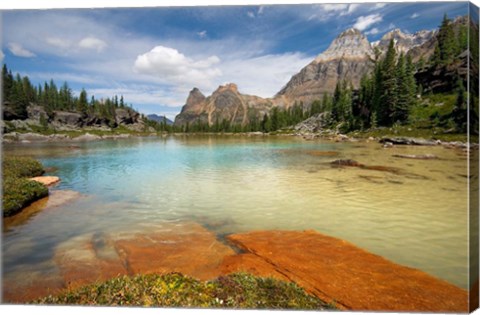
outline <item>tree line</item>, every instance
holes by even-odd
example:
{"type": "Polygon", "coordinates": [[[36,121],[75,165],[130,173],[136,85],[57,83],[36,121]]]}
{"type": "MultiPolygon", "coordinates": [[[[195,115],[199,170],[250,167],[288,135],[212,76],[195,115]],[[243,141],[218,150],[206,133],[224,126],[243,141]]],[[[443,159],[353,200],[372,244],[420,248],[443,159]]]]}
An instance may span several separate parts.
{"type": "Polygon", "coordinates": [[[59,88],[53,80],[34,86],[31,82],[28,76],[22,76],[18,73],[14,76],[4,63],[2,70],[3,87],[2,91],[3,100],[8,103],[18,117],[27,118],[27,107],[31,104],[35,104],[43,107],[49,118],[53,117],[54,111],[66,111],[77,112],[87,116],[95,116],[101,119],[106,119],[110,121],[115,121],[115,109],[119,108],[132,107],[125,103],[123,96],[118,97],[117,94],[111,98],[107,98],[98,100],[92,95],[89,100],[86,90],[82,89],[78,96],[76,97],[66,81],[59,88]]]}

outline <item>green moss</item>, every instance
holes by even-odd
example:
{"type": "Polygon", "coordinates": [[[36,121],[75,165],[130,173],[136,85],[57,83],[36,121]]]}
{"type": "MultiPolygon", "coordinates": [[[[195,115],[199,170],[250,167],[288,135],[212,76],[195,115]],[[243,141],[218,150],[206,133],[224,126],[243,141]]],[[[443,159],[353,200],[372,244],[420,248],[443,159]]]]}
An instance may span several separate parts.
{"type": "Polygon", "coordinates": [[[332,307],[317,298],[307,294],[294,283],[289,283],[269,278],[260,278],[244,273],[239,273],[221,277],[213,281],[203,282],[176,273],[163,275],[142,275],[131,278],[126,276],[117,278],[101,283],[86,286],[79,289],[66,292],[57,296],[50,296],[32,302],[43,304],[94,305],[113,305],[176,307],[237,308],[262,309],[323,309],[332,307]]]}
{"type": "Polygon", "coordinates": [[[23,178],[8,177],[3,180],[3,196],[2,200],[3,212],[3,216],[6,217],[11,216],[17,213],[34,201],[44,197],[48,196],[48,188],[43,184],[23,178]]]}
{"type": "Polygon", "coordinates": [[[3,177],[30,177],[41,176],[44,172],[42,164],[38,161],[32,158],[27,157],[7,156],[3,156],[2,165],[3,177]]]}
{"type": "Polygon", "coordinates": [[[2,162],[2,171],[3,189],[2,202],[3,216],[5,217],[13,215],[17,213],[26,206],[35,201],[48,195],[48,188],[44,185],[40,183],[28,180],[27,177],[33,177],[42,175],[44,171],[43,167],[39,161],[26,157],[20,157],[4,156],[2,162]]]}

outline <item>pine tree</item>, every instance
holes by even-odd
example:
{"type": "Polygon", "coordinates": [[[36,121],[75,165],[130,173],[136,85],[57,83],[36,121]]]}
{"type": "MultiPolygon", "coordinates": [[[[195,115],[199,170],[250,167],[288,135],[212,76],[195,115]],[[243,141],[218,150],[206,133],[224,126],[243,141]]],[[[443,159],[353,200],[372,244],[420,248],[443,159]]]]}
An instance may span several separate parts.
{"type": "Polygon", "coordinates": [[[438,31],[437,40],[437,45],[436,45],[433,57],[433,63],[436,65],[446,65],[451,63],[454,59],[459,50],[459,44],[458,40],[455,36],[453,25],[447,15],[448,14],[444,14],[444,17],[438,31]]]}
{"type": "Polygon", "coordinates": [[[87,112],[88,101],[87,98],[87,94],[85,90],[86,89],[82,89],[80,93],[79,98],[77,102],[77,108],[76,108],[79,113],[86,114],[87,112]]]}
{"type": "Polygon", "coordinates": [[[14,79],[12,73],[8,69],[6,65],[7,64],[4,64],[2,70],[2,74],[3,86],[2,93],[3,101],[9,101],[11,96],[13,84],[14,79]]]}
{"type": "Polygon", "coordinates": [[[398,59],[396,67],[397,90],[397,98],[392,117],[392,122],[401,122],[406,120],[408,116],[408,111],[410,103],[410,99],[408,82],[407,80],[405,58],[402,52],[398,59]]]}
{"type": "Polygon", "coordinates": [[[394,111],[397,105],[397,90],[396,67],[396,53],[393,38],[390,42],[385,58],[382,65],[381,78],[381,87],[380,106],[378,111],[379,119],[382,125],[390,126],[393,122],[393,117],[394,111]]]}
{"type": "Polygon", "coordinates": [[[417,85],[415,77],[415,71],[416,73],[415,67],[413,63],[411,55],[407,55],[406,62],[406,77],[408,89],[409,103],[409,107],[411,107],[415,104],[416,100],[417,89],[417,85]]]}

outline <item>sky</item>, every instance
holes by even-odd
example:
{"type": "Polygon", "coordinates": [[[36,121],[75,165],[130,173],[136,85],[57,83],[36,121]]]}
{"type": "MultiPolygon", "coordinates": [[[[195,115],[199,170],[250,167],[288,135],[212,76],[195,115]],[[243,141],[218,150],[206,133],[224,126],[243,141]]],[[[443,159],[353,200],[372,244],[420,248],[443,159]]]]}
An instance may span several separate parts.
{"type": "Polygon", "coordinates": [[[430,30],[438,27],[445,12],[450,18],[467,14],[468,2],[407,2],[403,3],[355,3],[275,5],[167,7],[30,10],[1,10],[2,34],[0,57],[12,72],[28,76],[35,85],[53,79],[59,87],[66,80],[77,96],[82,88],[98,99],[122,94],[126,102],[142,113],[165,115],[172,120],[180,111],[191,89],[196,87],[208,96],[219,86],[230,82],[237,83],[240,93],[271,97],[283,87],[291,77],[328,47],[332,40],[345,29],[352,27],[358,28],[372,41],[380,39],[383,34],[395,28],[410,33],[425,29],[430,30]]]}

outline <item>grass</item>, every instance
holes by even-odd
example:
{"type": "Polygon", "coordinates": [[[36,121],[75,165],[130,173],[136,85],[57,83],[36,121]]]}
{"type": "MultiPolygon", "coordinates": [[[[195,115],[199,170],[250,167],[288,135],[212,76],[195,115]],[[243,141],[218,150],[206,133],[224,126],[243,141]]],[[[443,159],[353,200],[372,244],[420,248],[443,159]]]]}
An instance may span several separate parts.
{"type": "Polygon", "coordinates": [[[162,275],[149,274],[132,277],[123,276],[101,283],[89,285],[75,290],[68,291],[57,296],[50,296],[31,302],[37,304],[85,305],[134,306],[179,307],[196,308],[234,308],[257,309],[324,309],[334,307],[313,296],[306,294],[304,290],[295,284],[269,278],[260,278],[244,273],[238,273],[220,277],[212,281],[203,282],[177,273],[162,275]]]}
{"type": "Polygon", "coordinates": [[[42,175],[44,171],[43,167],[40,162],[31,158],[23,157],[3,156],[2,165],[2,183],[3,189],[2,202],[3,216],[6,217],[11,216],[17,213],[34,201],[44,197],[48,195],[48,188],[44,185],[40,183],[28,180],[28,177],[33,177],[42,175]]]}

